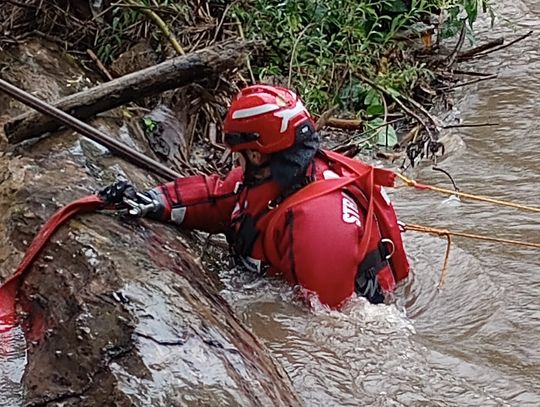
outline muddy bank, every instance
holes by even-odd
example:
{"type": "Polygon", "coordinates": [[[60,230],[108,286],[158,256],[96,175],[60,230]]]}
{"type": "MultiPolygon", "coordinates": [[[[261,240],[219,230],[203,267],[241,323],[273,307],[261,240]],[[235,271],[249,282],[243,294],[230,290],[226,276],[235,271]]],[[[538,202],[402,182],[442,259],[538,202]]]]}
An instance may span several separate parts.
{"type": "MultiPolygon", "coordinates": [[[[125,222],[110,214],[90,214],[75,219],[59,231],[35,263],[20,292],[35,312],[21,318],[36,328],[44,323],[45,330],[34,329],[28,336],[28,360],[22,380],[24,398],[9,402],[33,406],[62,404],[71,406],[216,405],[300,405],[299,401],[286,374],[257,339],[241,324],[221,297],[215,282],[201,267],[196,258],[201,254],[191,249],[188,238],[175,228],[146,220],[125,222]]],[[[3,279],[14,269],[37,230],[56,209],[74,199],[91,193],[120,176],[128,178],[141,189],[155,184],[156,180],[134,167],[111,156],[107,150],[67,130],[3,153],[0,165],[0,268],[3,279]]],[[[10,60],[10,68],[2,76],[17,84],[25,77],[24,88],[49,100],[74,92],[68,85],[73,81],[80,86],[90,82],[72,65],[67,65],[54,47],[28,46],[18,64],[10,60]],[[41,64],[57,64],[50,70],[41,64]]],[[[142,136],[129,132],[117,111],[93,121],[95,126],[152,156],[142,136]]],[[[22,107],[2,97],[0,109],[7,117],[19,113],[22,107]]]]}

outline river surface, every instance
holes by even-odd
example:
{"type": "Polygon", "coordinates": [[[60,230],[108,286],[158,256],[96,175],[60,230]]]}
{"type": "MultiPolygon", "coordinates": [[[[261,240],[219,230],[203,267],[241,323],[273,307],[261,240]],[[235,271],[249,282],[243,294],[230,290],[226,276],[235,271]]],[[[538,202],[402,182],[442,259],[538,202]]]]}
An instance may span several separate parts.
{"type": "MultiPolygon", "coordinates": [[[[292,290],[281,283],[228,271],[221,273],[225,287],[223,294],[241,318],[265,344],[288,372],[298,393],[308,406],[540,406],[540,263],[538,249],[454,238],[446,282],[441,292],[436,289],[447,241],[437,237],[408,232],[405,241],[413,267],[412,278],[398,290],[396,304],[374,306],[361,299],[351,301],[343,312],[330,311],[314,304],[311,310],[295,300],[292,290]]],[[[540,179],[540,139],[537,126],[540,115],[540,1],[506,1],[497,10],[511,22],[498,22],[495,30],[489,30],[489,21],[480,22],[479,39],[483,41],[503,35],[513,38],[529,30],[537,30],[531,38],[471,64],[468,69],[498,74],[498,78],[465,88],[456,95],[458,116],[466,123],[498,122],[498,126],[454,130],[464,141],[464,145],[439,164],[454,177],[463,191],[539,206],[540,196],[537,190],[540,179]]],[[[391,194],[402,221],[486,235],[540,242],[540,226],[538,214],[471,202],[448,201],[444,196],[402,188],[391,194]]],[[[19,383],[26,356],[19,331],[9,332],[13,347],[5,351],[15,364],[7,380],[0,384],[0,405],[17,405],[21,391],[19,383]]],[[[448,179],[424,165],[409,175],[423,182],[449,187],[448,179]]]]}
{"type": "MultiPolygon", "coordinates": [[[[307,311],[301,304],[291,303],[292,293],[279,283],[271,283],[225,273],[228,287],[224,294],[242,318],[267,345],[288,371],[297,390],[309,406],[540,406],[540,253],[537,249],[456,238],[453,242],[447,279],[442,292],[436,290],[447,241],[437,237],[407,232],[405,240],[414,270],[412,279],[399,291],[396,306],[373,306],[358,299],[342,313],[318,309],[307,311]]],[[[468,69],[498,74],[498,78],[467,87],[456,94],[457,108],[464,123],[497,122],[499,126],[461,129],[454,131],[466,144],[439,164],[452,174],[461,190],[540,207],[540,134],[538,129],[540,112],[540,1],[504,1],[499,11],[511,22],[498,22],[495,30],[489,30],[489,21],[481,22],[478,38],[483,41],[505,35],[508,41],[530,30],[536,31],[529,39],[470,64],[468,69]]],[[[466,232],[540,242],[539,214],[471,202],[447,201],[443,195],[400,188],[392,196],[402,221],[466,232]]],[[[419,181],[451,188],[449,180],[428,166],[411,174],[419,181]]]]}

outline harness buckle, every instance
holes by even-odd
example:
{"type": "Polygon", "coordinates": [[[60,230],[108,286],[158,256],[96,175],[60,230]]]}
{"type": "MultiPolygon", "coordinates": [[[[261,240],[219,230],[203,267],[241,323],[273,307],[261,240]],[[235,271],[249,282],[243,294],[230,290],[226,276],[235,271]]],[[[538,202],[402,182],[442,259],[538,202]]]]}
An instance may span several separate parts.
{"type": "Polygon", "coordinates": [[[382,238],[384,239],[381,239],[381,243],[386,244],[390,244],[391,248],[391,252],[390,253],[385,255],[385,259],[388,260],[392,257],[395,252],[395,246],[394,242],[390,239],[386,238],[382,238]]]}
{"type": "Polygon", "coordinates": [[[242,182],[237,182],[233,190],[233,194],[237,194],[242,190],[244,186],[242,182]]]}

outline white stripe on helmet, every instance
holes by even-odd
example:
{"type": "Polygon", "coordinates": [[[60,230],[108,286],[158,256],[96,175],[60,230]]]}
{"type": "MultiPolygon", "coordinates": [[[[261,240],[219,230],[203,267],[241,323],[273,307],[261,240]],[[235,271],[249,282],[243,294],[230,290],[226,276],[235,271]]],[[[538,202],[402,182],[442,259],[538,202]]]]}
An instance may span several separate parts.
{"type": "Polygon", "coordinates": [[[274,104],[265,104],[259,106],[243,109],[235,111],[232,115],[232,119],[239,119],[251,117],[281,109],[278,105],[274,104]]]}
{"type": "Polygon", "coordinates": [[[291,119],[303,111],[308,113],[301,101],[298,101],[294,107],[289,109],[285,109],[278,112],[274,113],[275,116],[282,118],[282,120],[280,132],[283,133],[287,130],[290,119],[291,119]]]}

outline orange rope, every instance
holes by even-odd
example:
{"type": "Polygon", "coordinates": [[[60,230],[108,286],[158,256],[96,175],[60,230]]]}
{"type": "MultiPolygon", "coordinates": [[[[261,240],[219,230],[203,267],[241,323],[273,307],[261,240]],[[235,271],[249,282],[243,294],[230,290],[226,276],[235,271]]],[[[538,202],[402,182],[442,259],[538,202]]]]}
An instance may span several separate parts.
{"type": "Polygon", "coordinates": [[[492,237],[461,232],[452,232],[445,229],[440,229],[414,224],[406,224],[402,226],[406,232],[408,230],[432,234],[440,236],[445,236],[447,239],[447,244],[444,261],[437,287],[439,290],[443,287],[447,273],[451,246],[451,236],[465,237],[479,240],[499,242],[524,246],[538,248],[540,249],[540,244],[538,243],[492,237]]]}
{"type": "Polygon", "coordinates": [[[441,236],[455,236],[468,238],[487,241],[506,243],[511,244],[532,247],[540,249],[540,243],[536,243],[510,239],[498,238],[489,236],[472,234],[463,232],[452,232],[445,229],[439,229],[420,225],[412,224],[408,224],[404,225],[404,230],[408,230],[433,234],[441,236]]]}
{"type": "Polygon", "coordinates": [[[410,187],[414,187],[421,190],[429,190],[445,194],[450,196],[454,195],[473,200],[481,201],[491,203],[498,205],[511,207],[524,210],[540,213],[540,208],[510,202],[477,195],[452,190],[433,186],[419,183],[412,179],[406,177],[399,173],[395,173],[397,177],[404,181],[406,185],[410,187]]]}
{"type": "Polygon", "coordinates": [[[447,273],[448,269],[449,258],[451,247],[451,238],[450,234],[446,234],[447,241],[447,245],[445,255],[445,257],[438,284],[437,287],[439,290],[443,287],[447,273]]]}
{"type": "MultiPolygon", "coordinates": [[[[438,229],[420,225],[408,224],[404,226],[405,230],[417,231],[447,237],[447,244],[443,266],[437,287],[438,289],[442,289],[447,274],[451,244],[451,236],[456,236],[480,240],[505,243],[530,247],[540,248],[540,244],[516,240],[492,237],[462,232],[451,232],[445,229],[438,229]]],[[[515,203],[496,199],[433,186],[420,183],[401,174],[395,173],[397,177],[401,179],[407,186],[422,190],[429,190],[452,196],[454,195],[468,199],[485,202],[540,213],[540,208],[515,203]]]]}

